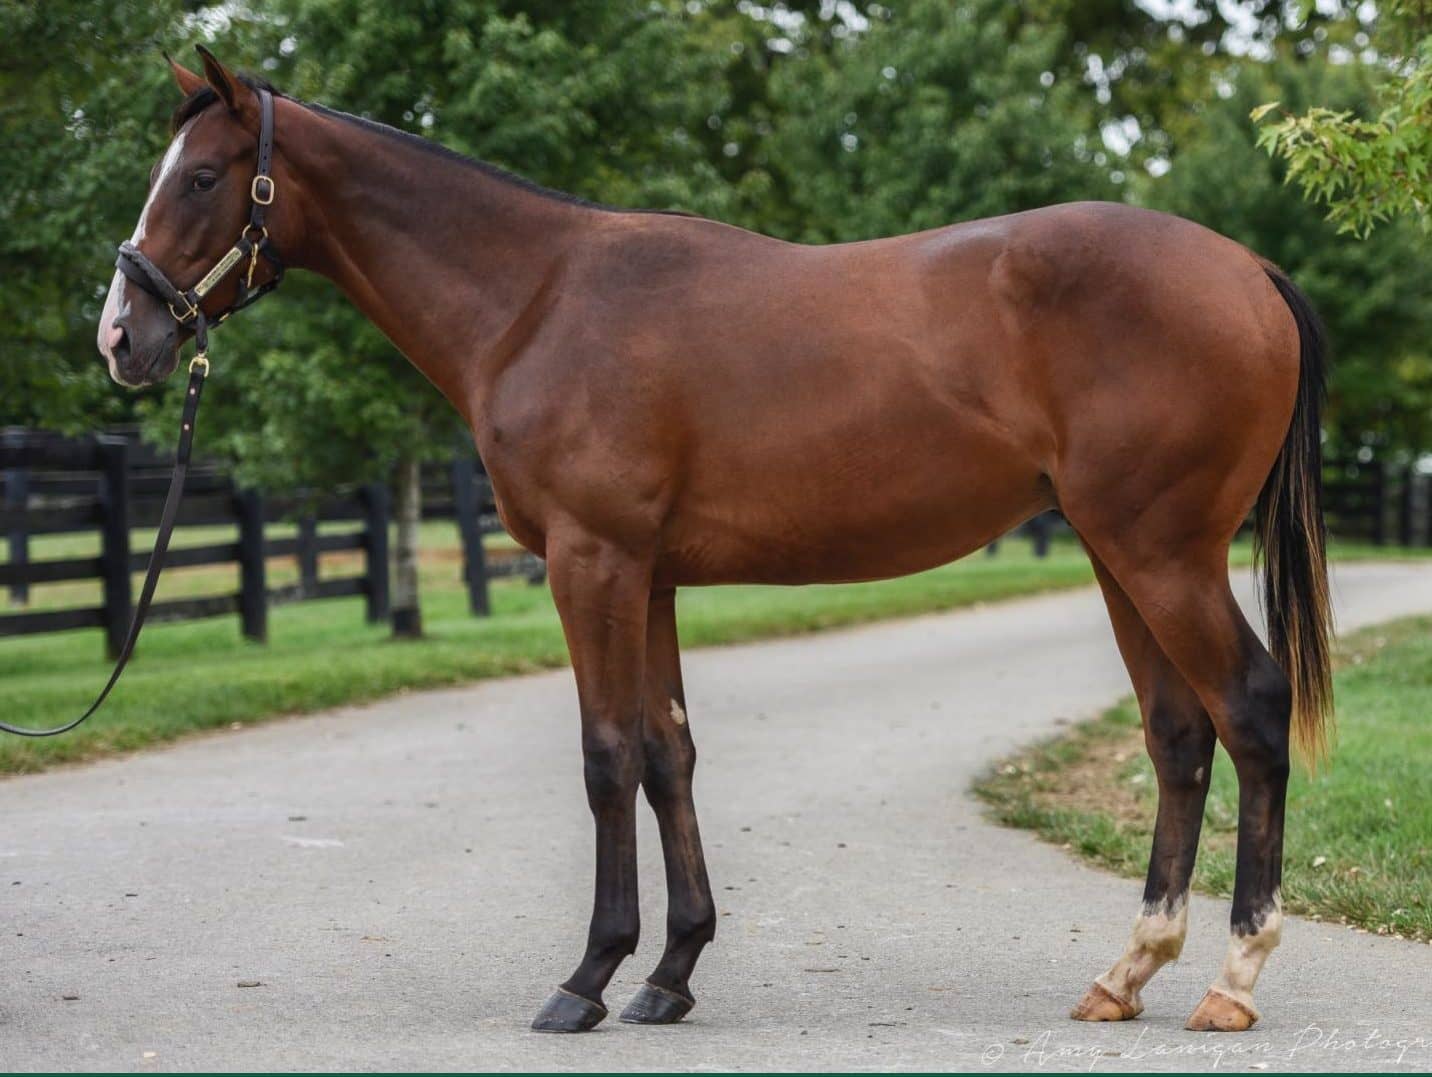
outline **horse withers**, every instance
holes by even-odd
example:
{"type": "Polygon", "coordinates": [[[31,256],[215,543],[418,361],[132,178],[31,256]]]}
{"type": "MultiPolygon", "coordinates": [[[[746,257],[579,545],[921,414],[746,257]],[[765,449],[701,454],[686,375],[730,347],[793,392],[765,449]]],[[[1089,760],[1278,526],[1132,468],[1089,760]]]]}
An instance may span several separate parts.
{"type": "MultiPolygon", "coordinates": [[[[1241,784],[1237,869],[1227,961],[1188,1022],[1191,1029],[1245,1030],[1257,1019],[1252,988],[1281,931],[1279,888],[1290,737],[1318,749],[1329,705],[1329,615],[1320,502],[1319,416],[1325,352],[1314,311],[1284,273],[1238,244],[1186,220],[1116,204],[1070,204],[888,239],[831,246],[794,245],[697,217],[612,209],[553,192],[381,124],[295,101],[228,70],[205,51],[203,76],[172,65],[184,97],[131,244],[180,291],[221,259],[252,214],[257,147],[268,97],[274,132],[262,261],[214,286],[198,305],[216,313],[270,280],[280,264],[328,276],[425,373],[470,424],[509,532],[546,562],[577,682],[586,788],[596,827],[596,894],[585,955],[534,1021],[537,1030],[584,1031],[604,1018],[603,989],[637,942],[636,791],[643,788],[660,825],[668,894],[665,952],[622,1018],[639,1024],[676,1022],[692,1007],[691,973],[717,922],[691,793],[695,756],[676,631],[677,588],[738,582],[794,584],[880,579],[959,559],[1035,513],[1058,507],[1090,554],[1139,702],[1160,800],[1144,901],[1126,951],[1073,1008],[1080,1020],[1126,1020],[1140,1013],[1142,987],[1183,946],[1187,897],[1216,742],[1228,749],[1241,784]],[[1226,572],[1229,543],[1251,510],[1266,559],[1267,648],[1235,604],[1226,572]]],[[[190,328],[130,276],[115,274],[99,329],[99,346],[118,382],[149,385],[171,372],[190,328]]]]}

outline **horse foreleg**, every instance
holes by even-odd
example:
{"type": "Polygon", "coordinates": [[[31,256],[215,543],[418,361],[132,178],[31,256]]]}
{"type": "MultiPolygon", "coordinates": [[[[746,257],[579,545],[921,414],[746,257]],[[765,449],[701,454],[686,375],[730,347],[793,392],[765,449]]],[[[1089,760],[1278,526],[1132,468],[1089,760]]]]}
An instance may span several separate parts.
{"type": "Polygon", "coordinates": [[[594,906],[585,953],[576,971],[548,1000],[531,1026],[537,1031],[588,1031],[608,1014],[601,995],[622,960],[636,949],[639,933],[635,813],[635,795],[644,767],[641,716],[650,576],[650,560],[582,533],[549,543],[549,579],[566,638],[578,688],[586,790],[596,829],[596,869],[594,906]]]}
{"type": "Polygon", "coordinates": [[[648,615],[645,701],[643,719],[646,763],[642,786],[657,818],[663,849],[668,897],[666,946],[657,967],[620,1016],[625,1023],[662,1024],[677,1022],[695,1005],[688,981],[703,948],[714,937],[716,918],[692,795],[692,780],[696,758],[683,692],[676,624],[674,591],[653,594],[648,615]]]}

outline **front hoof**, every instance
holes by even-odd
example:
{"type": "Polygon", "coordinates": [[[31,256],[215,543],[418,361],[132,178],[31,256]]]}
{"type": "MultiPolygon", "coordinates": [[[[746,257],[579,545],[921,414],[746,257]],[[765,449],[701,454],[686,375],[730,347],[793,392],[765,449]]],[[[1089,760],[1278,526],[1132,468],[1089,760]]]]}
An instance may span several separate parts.
{"type": "Polygon", "coordinates": [[[1090,987],[1070,1014],[1072,1019],[1091,1022],[1110,1022],[1130,1020],[1138,1016],[1142,1011],[1142,1006],[1122,999],[1096,981],[1090,987]]]}
{"type": "Polygon", "coordinates": [[[659,987],[648,982],[643,985],[621,1013],[620,1018],[621,1022],[652,1025],[677,1023],[694,1007],[694,1000],[672,990],[659,987]]]}
{"type": "Polygon", "coordinates": [[[584,1032],[592,1029],[607,1016],[608,1010],[599,1002],[594,1002],[559,987],[547,1001],[532,1024],[532,1030],[542,1032],[584,1032]]]}
{"type": "Polygon", "coordinates": [[[1259,1015],[1255,1009],[1211,987],[1205,995],[1186,1024],[1186,1029],[1194,1031],[1240,1032],[1248,1029],[1258,1020],[1259,1015]]]}

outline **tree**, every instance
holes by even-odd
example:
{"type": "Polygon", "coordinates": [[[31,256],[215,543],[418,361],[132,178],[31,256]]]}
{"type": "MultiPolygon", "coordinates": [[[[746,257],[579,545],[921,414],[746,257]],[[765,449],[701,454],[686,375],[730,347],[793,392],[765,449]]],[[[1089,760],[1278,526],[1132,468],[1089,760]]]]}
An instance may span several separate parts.
{"type": "Polygon", "coordinates": [[[81,0],[43,5],[14,0],[0,0],[0,223],[0,259],[6,267],[0,295],[0,424],[44,425],[72,430],[133,417],[133,398],[116,393],[94,349],[95,329],[118,243],[131,232],[145,196],[142,176],[165,142],[173,89],[158,49],[184,17],[176,0],[81,0]]]}
{"type": "Polygon", "coordinates": [[[1094,161],[1092,145],[1098,131],[1084,106],[1085,88],[1071,80],[1060,80],[1049,70],[1062,41],[1057,27],[1013,26],[1001,16],[1006,5],[989,0],[953,6],[941,0],[912,0],[884,20],[809,62],[776,73],[773,94],[782,121],[771,139],[772,169],[786,175],[793,217],[801,222],[799,238],[820,241],[860,239],[921,229],[1072,199],[1114,197],[1118,191],[1108,172],[1094,161]]]}
{"type": "Polygon", "coordinates": [[[1427,0],[1385,0],[1380,5],[1379,39],[1386,51],[1372,62],[1385,73],[1373,95],[1355,108],[1316,104],[1299,114],[1273,101],[1252,110],[1253,122],[1269,121],[1259,136],[1259,144],[1288,163],[1288,179],[1298,184],[1307,196],[1328,206],[1328,217],[1343,231],[1366,236],[1376,224],[1402,214],[1418,222],[1424,232],[1432,230],[1432,3],[1427,0]]]}

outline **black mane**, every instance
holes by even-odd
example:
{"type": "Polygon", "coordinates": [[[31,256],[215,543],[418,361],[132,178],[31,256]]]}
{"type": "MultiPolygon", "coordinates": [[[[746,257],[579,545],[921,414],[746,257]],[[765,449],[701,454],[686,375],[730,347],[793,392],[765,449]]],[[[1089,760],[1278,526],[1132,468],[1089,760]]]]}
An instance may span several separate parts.
{"type": "MultiPolygon", "coordinates": [[[[415,149],[473,168],[487,176],[550,200],[612,212],[631,212],[691,216],[683,211],[630,209],[603,204],[547,187],[494,165],[468,156],[435,141],[368,118],[354,115],[312,103],[303,103],[304,107],[320,114],[340,120],[407,145],[415,149]]],[[[192,118],[220,100],[213,87],[205,85],[188,94],[171,115],[171,134],[175,134],[192,118]]],[[[255,91],[263,89],[278,97],[287,97],[264,79],[242,73],[237,76],[242,83],[255,91]]]]}

